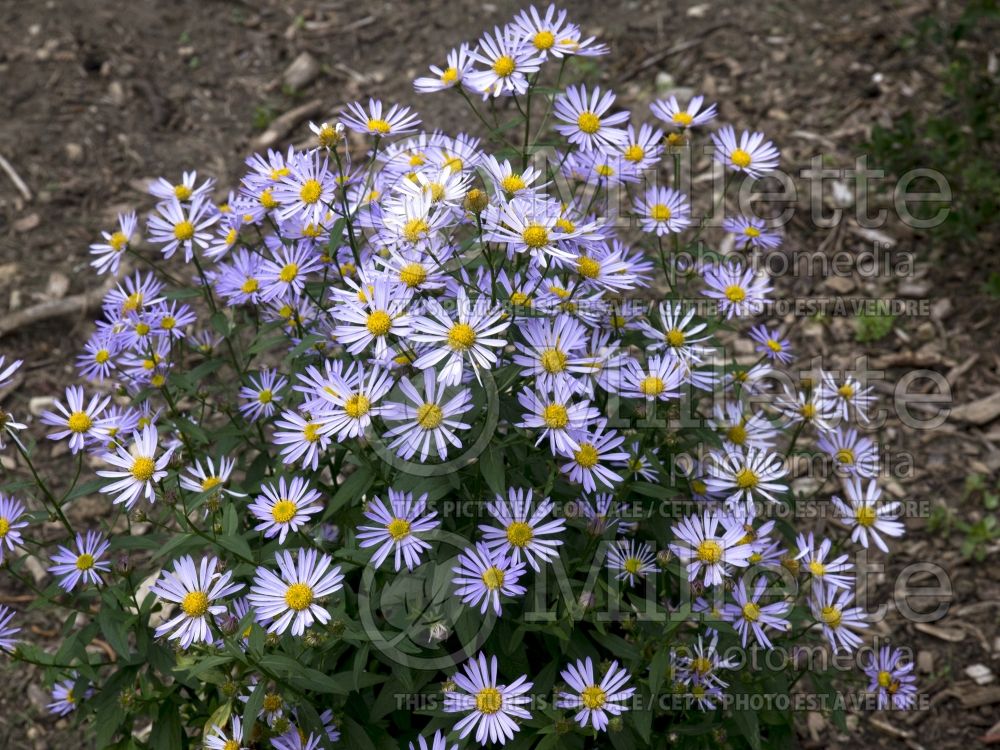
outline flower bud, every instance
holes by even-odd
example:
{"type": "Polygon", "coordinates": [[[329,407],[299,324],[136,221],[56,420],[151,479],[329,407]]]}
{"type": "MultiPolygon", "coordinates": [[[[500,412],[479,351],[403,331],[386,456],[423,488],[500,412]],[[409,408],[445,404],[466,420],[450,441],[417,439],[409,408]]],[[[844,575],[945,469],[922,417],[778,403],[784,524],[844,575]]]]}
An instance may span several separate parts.
{"type": "Polygon", "coordinates": [[[486,193],[482,189],[474,188],[467,192],[463,205],[466,211],[477,215],[483,212],[489,204],[489,199],[486,193]]]}

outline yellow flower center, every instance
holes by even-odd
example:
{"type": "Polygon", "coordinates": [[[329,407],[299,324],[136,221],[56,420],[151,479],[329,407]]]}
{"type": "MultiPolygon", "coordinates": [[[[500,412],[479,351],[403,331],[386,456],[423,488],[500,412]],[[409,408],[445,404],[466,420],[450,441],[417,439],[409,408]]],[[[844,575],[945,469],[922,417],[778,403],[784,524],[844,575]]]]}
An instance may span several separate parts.
{"type": "Polygon", "coordinates": [[[693,119],[692,115],[685,111],[677,111],[672,117],[672,121],[676,124],[682,127],[687,127],[692,123],[693,119]]]}
{"type": "Polygon", "coordinates": [[[515,521],[507,526],[506,533],[506,537],[509,543],[515,547],[522,548],[526,546],[533,538],[533,531],[530,525],[521,521],[515,521]]]}
{"type": "Polygon", "coordinates": [[[734,425],[728,429],[726,434],[728,440],[736,445],[743,445],[747,438],[747,433],[746,429],[743,425],[739,424],[738,425],[734,425]]]}
{"type": "Polygon", "coordinates": [[[176,319],[172,316],[167,315],[162,318],[160,322],[160,327],[165,330],[172,330],[176,325],[176,319]]]}
{"type": "Polygon", "coordinates": [[[524,189],[526,184],[521,176],[512,174],[502,180],[501,185],[504,192],[508,194],[512,194],[524,189]]]}
{"type": "Polygon", "coordinates": [[[503,701],[501,692],[493,687],[485,687],[478,691],[476,695],[476,709],[481,713],[489,715],[495,714],[501,710],[503,701]]]}
{"type": "Polygon", "coordinates": [[[692,659],[691,664],[692,669],[698,674],[703,676],[709,673],[712,668],[712,662],[707,657],[701,656],[692,659]]]}
{"type": "Polygon", "coordinates": [[[724,292],[726,298],[733,303],[739,303],[745,300],[746,296],[745,290],[740,286],[735,284],[727,286],[724,292]]]}
{"type": "Polygon", "coordinates": [[[178,184],[173,187],[174,194],[177,199],[183,201],[188,200],[192,194],[192,190],[187,186],[183,184],[178,184]]]}
{"type": "Polygon", "coordinates": [[[605,704],[606,700],[606,693],[599,685],[592,685],[585,688],[581,693],[581,700],[584,706],[589,709],[594,710],[602,708],[605,704]]]}
{"type": "Polygon", "coordinates": [[[223,745],[222,750],[240,750],[240,743],[234,739],[230,739],[225,741],[223,745]]]}
{"type": "Polygon", "coordinates": [[[737,167],[745,169],[751,164],[751,157],[749,153],[742,149],[736,148],[738,149],[733,150],[730,157],[733,165],[737,167]]]}
{"type": "Polygon", "coordinates": [[[530,224],[522,231],[522,239],[527,246],[533,249],[544,247],[549,244],[549,235],[548,231],[544,226],[537,224],[530,224]]]}
{"type": "Polygon", "coordinates": [[[587,256],[581,256],[577,262],[577,270],[582,277],[591,279],[598,278],[601,272],[601,266],[599,262],[587,256]]]}
{"type": "Polygon", "coordinates": [[[801,407],[799,411],[801,416],[805,419],[810,420],[814,418],[816,414],[816,407],[811,403],[806,403],[801,407]]]}
{"type": "Polygon", "coordinates": [[[545,425],[550,428],[555,429],[562,429],[566,427],[569,421],[569,416],[566,407],[561,404],[553,403],[548,405],[544,408],[542,417],[545,425]]]}
{"type": "Polygon", "coordinates": [[[833,606],[822,607],[820,615],[823,622],[833,628],[837,628],[840,624],[842,620],[842,614],[841,610],[833,606]]]}
{"type": "Polygon", "coordinates": [[[399,280],[411,288],[419,287],[427,278],[427,271],[420,263],[412,262],[403,267],[399,274],[399,280]]]}
{"type": "Polygon", "coordinates": [[[221,477],[215,476],[209,476],[202,480],[200,485],[203,492],[208,491],[216,487],[222,483],[221,477]]]}
{"type": "Polygon", "coordinates": [[[122,305],[122,310],[126,312],[138,310],[143,304],[143,294],[140,292],[135,292],[126,298],[122,305]]]}
{"type": "Polygon", "coordinates": [[[751,489],[757,486],[759,482],[759,478],[755,472],[748,467],[744,467],[740,471],[736,473],[736,482],[739,489],[751,489]]]}
{"type": "Polygon", "coordinates": [[[581,131],[586,134],[594,134],[600,129],[601,123],[599,116],[589,111],[584,111],[578,117],[577,124],[581,131]]]}
{"type": "Polygon", "coordinates": [[[276,694],[265,694],[264,701],[263,699],[262,707],[266,712],[271,713],[275,712],[282,708],[283,704],[283,700],[281,696],[276,694]]]}
{"type": "Polygon", "coordinates": [[[279,279],[285,283],[291,283],[296,277],[298,273],[298,265],[295,263],[287,263],[281,270],[279,274],[279,279]]]}
{"type": "Polygon", "coordinates": [[[761,232],[756,228],[752,226],[747,226],[744,230],[744,235],[751,238],[756,238],[760,236],[761,232]]]}
{"type": "Polygon", "coordinates": [[[838,395],[844,399],[848,399],[852,398],[855,394],[855,390],[851,384],[845,383],[838,388],[838,395]]]}
{"type": "Polygon", "coordinates": [[[386,527],[389,534],[393,541],[398,542],[406,537],[410,534],[411,526],[410,522],[404,519],[394,518],[386,527]]]}
{"type": "Polygon", "coordinates": [[[841,448],[836,452],[835,457],[837,462],[843,465],[853,465],[855,462],[855,456],[852,450],[848,448],[841,448]]]}
{"type": "Polygon", "coordinates": [[[654,396],[658,395],[664,391],[665,385],[663,380],[657,376],[651,375],[646,377],[640,382],[639,387],[640,391],[647,396],[654,396]]]}
{"type": "Polygon", "coordinates": [[[505,78],[509,76],[515,71],[516,63],[514,59],[507,55],[502,55],[495,61],[492,67],[493,71],[500,77],[505,78]]]}
{"type": "Polygon", "coordinates": [[[455,83],[458,78],[458,70],[455,68],[450,66],[441,73],[440,79],[443,84],[448,85],[455,83]]]}
{"type": "Polygon", "coordinates": [[[695,479],[690,482],[690,486],[693,493],[700,495],[704,495],[707,491],[707,485],[703,480],[699,479],[695,479]]]}
{"type": "Polygon", "coordinates": [[[877,682],[880,687],[884,688],[888,688],[892,682],[891,673],[883,670],[878,673],[877,678],[877,682]]]}
{"type": "Polygon", "coordinates": [[[10,521],[4,517],[0,517],[0,539],[3,539],[8,533],[10,529],[10,521]]]}
{"type": "Polygon", "coordinates": [[[642,146],[636,144],[632,144],[625,149],[623,155],[626,160],[635,163],[641,162],[645,157],[645,152],[642,146]]]}
{"type": "Polygon", "coordinates": [[[855,517],[860,526],[869,527],[873,526],[877,518],[876,510],[872,507],[867,505],[862,505],[855,510],[855,517]]]}
{"type": "Polygon", "coordinates": [[[574,453],[574,457],[578,465],[584,468],[591,468],[598,463],[599,455],[593,444],[589,443],[582,443],[579,449],[574,453]]]}
{"type": "Polygon", "coordinates": [[[448,344],[453,350],[460,351],[467,350],[473,346],[476,340],[476,334],[474,329],[469,325],[465,323],[456,323],[450,330],[447,337],[448,344]]]}
{"type": "Polygon", "coordinates": [[[110,358],[110,352],[106,349],[100,349],[95,353],[94,361],[98,364],[103,364],[107,362],[110,358]]]}
{"type": "Polygon", "coordinates": [[[503,586],[505,578],[505,572],[495,566],[491,566],[482,573],[482,579],[487,588],[492,591],[498,590],[503,586]]]}
{"type": "Polygon", "coordinates": [[[314,204],[319,200],[322,190],[322,186],[320,182],[314,179],[308,179],[302,186],[299,193],[302,201],[307,204],[314,204]]]}
{"type": "Polygon", "coordinates": [[[240,288],[241,292],[245,294],[251,294],[256,292],[259,288],[259,283],[257,279],[251,278],[247,278],[244,282],[240,288]]]}
{"type": "Polygon", "coordinates": [[[259,198],[259,202],[265,209],[270,210],[277,208],[279,204],[277,200],[273,197],[272,190],[269,188],[262,191],[259,198]]]}
{"type": "Polygon", "coordinates": [[[295,516],[298,510],[296,502],[286,499],[281,499],[271,508],[271,514],[273,519],[276,523],[283,524],[289,523],[295,516]]]}
{"type": "Polygon", "coordinates": [[[608,164],[601,164],[596,167],[596,171],[599,176],[604,177],[609,177],[614,174],[614,170],[612,166],[608,164]]]}
{"type": "Polygon", "coordinates": [[[654,221],[661,222],[666,222],[671,218],[672,212],[669,206],[662,204],[655,204],[649,209],[650,216],[654,221]]]}
{"type": "Polygon", "coordinates": [[[273,392],[269,389],[262,389],[258,394],[257,399],[259,403],[263,404],[267,404],[271,402],[273,398],[273,392]]]}
{"type": "Polygon", "coordinates": [[[428,222],[420,218],[415,218],[406,222],[403,228],[402,232],[405,239],[410,242],[417,242],[420,238],[428,233],[430,228],[428,222]]]}
{"type": "Polygon", "coordinates": [[[767,339],[766,345],[772,352],[776,353],[780,353],[783,349],[782,345],[779,341],[772,339],[767,339]]]}
{"type": "Polygon", "coordinates": [[[116,231],[109,238],[109,244],[115,252],[121,252],[125,247],[128,241],[128,237],[121,231],[116,231]]]}
{"type": "Polygon", "coordinates": [[[367,122],[368,130],[381,135],[387,134],[391,128],[390,124],[385,119],[369,119],[367,122]]]}
{"type": "Polygon", "coordinates": [[[320,437],[319,432],[320,428],[320,424],[310,422],[305,425],[302,431],[303,437],[307,442],[312,443],[317,442],[320,437]]]}
{"type": "Polygon", "coordinates": [[[92,427],[92,421],[90,417],[86,412],[80,411],[76,411],[71,414],[67,421],[67,425],[70,431],[77,433],[84,433],[92,427]]]}
{"type": "Polygon", "coordinates": [[[137,480],[144,482],[148,481],[153,477],[155,469],[155,462],[149,457],[140,456],[134,458],[131,470],[132,476],[137,480]]]}
{"type": "Polygon", "coordinates": [[[367,329],[374,337],[381,337],[386,335],[390,330],[392,324],[392,320],[388,313],[382,310],[376,310],[369,315],[366,324],[367,329]]]}
{"type": "Polygon", "coordinates": [[[176,239],[183,242],[191,240],[193,237],[195,232],[195,228],[192,222],[184,220],[174,224],[173,234],[176,239]]]}
{"type": "Polygon", "coordinates": [[[312,604],[314,597],[313,589],[307,584],[303,583],[296,583],[290,585],[286,591],[284,598],[286,603],[292,610],[299,611],[305,610],[312,604]]]}
{"type": "Polygon", "coordinates": [[[755,622],[759,619],[761,612],[760,608],[755,602],[748,602],[742,607],[742,612],[744,619],[750,622],[755,622]]]}
{"type": "Polygon", "coordinates": [[[696,551],[696,555],[699,561],[708,564],[716,564],[722,559],[723,551],[722,547],[718,542],[711,540],[704,540],[698,544],[696,551]]]}
{"type": "Polygon", "coordinates": [[[522,292],[515,292],[511,294],[510,300],[512,304],[516,306],[526,306],[530,304],[530,296],[522,292]]]}
{"type": "Polygon", "coordinates": [[[542,367],[546,372],[552,374],[561,372],[565,370],[567,362],[567,355],[557,348],[548,348],[542,352],[539,360],[542,367]]]}
{"type": "Polygon", "coordinates": [[[370,401],[364,394],[354,394],[347,399],[344,406],[345,411],[350,418],[354,419],[358,419],[367,414],[370,408],[370,401]]]}
{"type": "Polygon", "coordinates": [[[207,594],[201,591],[194,591],[186,594],[183,599],[181,605],[183,611],[188,617],[195,618],[203,616],[208,611],[209,601],[207,594]]]}
{"type": "Polygon", "coordinates": [[[642,564],[640,559],[635,557],[629,557],[623,561],[623,569],[628,573],[634,575],[639,573],[642,564]]]}
{"type": "Polygon", "coordinates": [[[543,51],[550,49],[554,45],[556,40],[554,35],[551,31],[543,30],[536,33],[533,38],[532,42],[536,49],[543,51]]]}
{"type": "Polygon", "coordinates": [[[84,553],[79,555],[75,563],[76,568],[81,571],[86,571],[92,569],[95,563],[94,557],[88,553],[84,553]]]}
{"type": "Polygon", "coordinates": [[[417,424],[425,430],[429,430],[437,428],[443,420],[443,412],[440,406],[434,403],[424,403],[419,408],[417,414],[417,424]]]}
{"type": "Polygon", "coordinates": [[[826,574],[826,566],[822,563],[816,560],[814,560],[809,562],[808,567],[810,571],[814,576],[821,577],[826,574]]]}

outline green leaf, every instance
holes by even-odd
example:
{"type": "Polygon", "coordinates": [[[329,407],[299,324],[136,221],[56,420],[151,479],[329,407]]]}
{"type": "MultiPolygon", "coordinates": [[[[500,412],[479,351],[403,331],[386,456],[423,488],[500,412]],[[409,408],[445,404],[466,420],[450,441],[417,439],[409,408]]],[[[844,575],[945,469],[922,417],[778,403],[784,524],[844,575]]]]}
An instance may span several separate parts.
{"type": "Polygon", "coordinates": [[[323,520],[331,517],[345,505],[352,504],[366,492],[374,481],[370,468],[361,465],[358,469],[344,480],[331,499],[323,515],[323,520]]]}
{"type": "Polygon", "coordinates": [[[105,591],[102,597],[103,604],[98,614],[97,620],[104,638],[116,653],[123,659],[127,660],[130,654],[126,630],[126,626],[132,618],[126,617],[124,613],[110,592],[105,591]]]}
{"type": "Polygon", "coordinates": [[[249,698],[246,705],[243,716],[243,729],[245,737],[253,737],[253,729],[256,719],[262,708],[265,694],[266,683],[262,681],[256,685],[249,698]]]}
{"type": "Polygon", "coordinates": [[[504,495],[506,490],[503,453],[495,446],[490,444],[480,456],[479,460],[480,470],[488,486],[493,493],[499,495],[504,495]]]}

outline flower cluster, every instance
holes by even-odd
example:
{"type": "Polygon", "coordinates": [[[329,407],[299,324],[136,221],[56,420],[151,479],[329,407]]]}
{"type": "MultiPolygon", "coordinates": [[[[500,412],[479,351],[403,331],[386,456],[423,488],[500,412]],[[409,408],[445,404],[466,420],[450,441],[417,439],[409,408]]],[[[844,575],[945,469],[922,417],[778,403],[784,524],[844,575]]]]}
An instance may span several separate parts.
{"type": "MultiPolygon", "coordinates": [[[[720,711],[737,666],[722,648],[772,649],[791,640],[825,638],[832,650],[857,650],[867,623],[855,597],[849,543],[883,550],[903,532],[898,505],[880,496],[878,446],[866,433],[873,392],[849,375],[823,371],[803,380],[785,371],[795,360],[788,331],[753,322],[774,290],[751,260],[781,245],[782,237],[755,215],[728,216],[719,228],[736,236],[733,254],[704,256],[693,269],[678,266],[679,255],[713,234],[682,187],[683,167],[709,142],[728,185],[765,176],[779,165],[779,152],[763,134],[716,126],[717,104],[671,96],[649,105],[650,119],[622,108],[614,91],[591,85],[562,86],[567,59],[609,52],[552,6],[522,12],[413,82],[418,93],[457,91],[491,135],[428,133],[411,109],[374,100],[349,104],[335,123],[312,123],[317,147],[252,155],[239,185],[219,204],[215,182],[193,172],[149,186],[156,203],[144,225],[130,212],[91,249],[95,271],[119,277],[77,362],[88,387],[71,386],[40,420],[76,459],[99,462],[96,485],[114,511],[84,530],[66,516],[75,490],[59,498],[42,482],[34,499],[0,496],[0,558],[22,550],[34,530],[28,507],[46,506],[67,533],[47,561],[63,592],[101,610],[100,627],[127,667],[98,664],[80,646],[72,675],[41,653],[35,662],[62,671],[52,710],[93,709],[108,741],[150,706],[126,685],[149,695],[162,688],[161,669],[203,703],[195,706],[173,691],[154,717],[154,733],[182,716],[214,749],[326,747],[348,732],[352,747],[409,734],[411,748],[450,748],[450,739],[502,744],[521,732],[624,732],[629,747],[648,743],[652,728],[688,721],[689,711],[720,711]],[[845,533],[825,536],[776,524],[769,511],[795,505],[787,457],[814,444],[842,492],[829,500],[845,533]],[[439,670],[445,697],[422,737],[393,718],[392,695],[424,691],[439,670]],[[424,650],[461,655],[462,668],[421,671],[407,660],[424,650]],[[686,707],[652,713],[638,699],[656,696],[664,679],[686,707]],[[429,631],[391,652],[382,627],[429,631]],[[724,346],[742,335],[756,358],[734,365],[724,346]],[[519,144],[500,120],[517,112],[525,137],[519,144]],[[345,129],[368,139],[366,154],[351,153],[345,129]],[[639,611],[677,621],[670,627],[642,622],[639,611]],[[553,713],[532,706],[543,693],[554,694],[553,713]],[[99,690],[126,691],[114,701],[90,699],[99,690]],[[551,628],[524,614],[549,609],[551,628]],[[682,409],[699,427],[676,427],[682,409]],[[619,614],[613,628],[597,609],[619,614]],[[111,549],[129,558],[114,567],[111,549]]],[[[908,706],[917,688],[900,651],[885,647],[864,670],[881,705],[908,706]]],[[[0,606],[0,649],[28,658],[13,612],[0,606]]],[[[0,432],[31,466],[21,423],[0,410],[0,432]]],[[[0,386],[18,370],[0,357],[0,386]]]]}

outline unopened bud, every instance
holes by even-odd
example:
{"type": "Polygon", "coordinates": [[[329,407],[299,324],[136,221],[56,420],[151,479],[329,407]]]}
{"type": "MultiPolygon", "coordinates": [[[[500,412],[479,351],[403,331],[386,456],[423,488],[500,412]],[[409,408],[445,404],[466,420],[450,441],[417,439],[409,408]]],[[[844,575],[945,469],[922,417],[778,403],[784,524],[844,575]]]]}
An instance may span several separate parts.
{"type": "Polygon", "coordinates": [[[489,204],[489,199],[486,193],[482,189],[474,188],[467,192],[463,205],[466,211],[477,215],[483,212],[489,204]]]}

